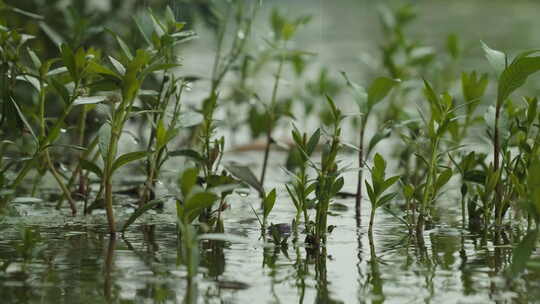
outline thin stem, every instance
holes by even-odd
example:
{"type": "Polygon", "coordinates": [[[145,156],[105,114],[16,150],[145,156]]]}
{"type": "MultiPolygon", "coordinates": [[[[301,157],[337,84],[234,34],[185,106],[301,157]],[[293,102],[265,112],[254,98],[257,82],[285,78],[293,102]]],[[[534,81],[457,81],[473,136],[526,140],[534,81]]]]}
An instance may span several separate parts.
{"type": "Polygon", "coordinates": [[[49,151],[47,148],[44,153],[45,153],[45,156],[49,169],[63,192],[64,195],[67,199],[69,203],[72,213],[73,216],[75,216],[77,212],[75,204],[75,201],[72,199],[71,194],[69,190],[63,182],[60,175],[59,175],[54,166],[51,160],[49,151]]]}
{"type": "Polygon", "coordinates": [[[364,157],[364,141],[365,131],[367,119],[367,112],[366,117],[362,119],[360,134],[360,139],[358,155],[359,168],[358,175],[358,179],[356,197],[355,205],[356,211],[356,218],[357,226],[360,226],[361,222],[361,211],[362,195],[363,179],[364,157]]]}
{"type": "MultiPolygon", "coordinates": [[[[278,90],[282,72],[284,64],[284,57],[285,56],[281,55],[273,87],[271,98],[270,108],[267,113],[269,117],[267,129],[266,143],[262,169],[260,183],[264,188],[264,183],[266,171],[267,166],[270,152],[270,146],[272,143],[272,132],[276,117],[275,116],[275,111],[277,95],[278,90]]],[[[285,48],[285,41],[284,46],[285,48]]]]}

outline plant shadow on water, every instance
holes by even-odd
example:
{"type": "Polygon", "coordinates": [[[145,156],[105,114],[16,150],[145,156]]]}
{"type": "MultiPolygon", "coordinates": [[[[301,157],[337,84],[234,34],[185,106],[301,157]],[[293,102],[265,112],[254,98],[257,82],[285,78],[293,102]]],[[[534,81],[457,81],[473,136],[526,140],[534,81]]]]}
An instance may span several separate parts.
{"type": "MultiPolygon", "coordinates": [[[[112,1],[99,13],[93,1],[80,1],[67,7],[59,0],[40,10],[38,0],[19,4],[0,0],[0,263],[0,297],[2,303],[490,303],[531,303],[540,300],[540,113],[537,99],[525,82],[540,70],[538,51],[502,52],[466,35],[447,34],[442,47],[433,47],[412,33],[428,23],[417,13],[429,8],[447,8],[442,4],[411,5],[389,0],[388,8],[351,0],[328,1],[305,9],[315,16],[299,14],[305,4],[280,1],[147,1],[123,4],[112,1]],[[329,59],[328,46],[342,56],[353,39],[345,28],[348,18],[359,16],[371,36],[372,13],[379,18],[380,36],[372,55],[361,54],[364,64],[329,59]],[[327,36],[324,21],[336,33],[327,36]],[[353,8],[367,8],[358,16],[353,8]],[[61,12],[66,20],[54,20],[61,12]]],[[[481,5],[454,2],[447,10],[484,9],[481,5]]],[[[536,5],[515,4],[522,13],[536,5]]],[[[508,7],[495,0],[494,12],[508,7]]],[[[435,44],[442,44],[438,32],[435,44]]]]}

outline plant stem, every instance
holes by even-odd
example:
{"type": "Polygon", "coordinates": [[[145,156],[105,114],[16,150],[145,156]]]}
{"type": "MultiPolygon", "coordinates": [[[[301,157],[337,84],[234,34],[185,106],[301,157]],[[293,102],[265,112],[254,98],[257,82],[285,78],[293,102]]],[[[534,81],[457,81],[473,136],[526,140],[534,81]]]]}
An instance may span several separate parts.
{"type": "Polygon", "coordinates": [[[355,199],[356,217],[357,226],[360,226],[361,222],[361,211],[362,195],[362,191],[364,160],[364,140],[366,124],[367,120],[367,116],[362,119],[360,134],[360,139],[358,155],[359,166],[357,190],[355,199]]]}
{"type": "Polygon", "coordinates": [[[376,207],[372,205],[371,211],[370,214],[370,219],[368,233],[371,234],[372,234],[373,230],[373,226],[374,220],[375,215],[376,207]]]}
{"type": "Polygon", "coordinates": [[[428,170],[428,174],[424,188],[423,197],[421,203],[417,226],[417,233],[423,232],[423,227],[428,206],[428,202],[430,201],[431,197],[431,185],[435,176],[436,172],[437,150],[439,142],[439,138],[438,137],[434,139],[432,146],[431,158],[428,170]]]}
{"type": "Polygon", "coordinates": [[[49,169],[63,192],[64,196],[66,197],[69,203],[72,213],[73,216],[75,216],[77,212],[74,200],[72,199],[70,191],[62,181],[61,177],[56,170],[51,160],[49,151],[47,148],[44,153],[45,153],[45,156],[49,169]]]}
{"type": "MultiPolygon", "coordinates": [[[[494,171],[497,172],[500,167],[500,137],[499,130],[500,112],[503,104],[497,103],[496,108],[494,130],[494,139],[493,137],[494,145],[494,171]]],[[[503,185],[501,183],[502,171],[497,181],[495,189],[495,209],[496,223],[498,223],[500,219],[499,218],[500,209],[502,209],[501,202],[502,204],[502,190],[501,186],[503,185]]],[[[489,220],[486,217],[485,221],[489,220]]]]}
{"type": "Polygon", "coordinates": [[[270,152],[270,146],[272,143],[272,133],[276,117],[275,115],[277,94],[278,90],[284,63],[284,56],[282,55],[279,62],[278,69],[276,74],[272,92],[271,101],[269,111],[267,111],[269,124],[268,122],[267,130],[266,143],[262,169],[260,183],[264,188],[264,183],[266,171],[267,166],[270,152]]]}

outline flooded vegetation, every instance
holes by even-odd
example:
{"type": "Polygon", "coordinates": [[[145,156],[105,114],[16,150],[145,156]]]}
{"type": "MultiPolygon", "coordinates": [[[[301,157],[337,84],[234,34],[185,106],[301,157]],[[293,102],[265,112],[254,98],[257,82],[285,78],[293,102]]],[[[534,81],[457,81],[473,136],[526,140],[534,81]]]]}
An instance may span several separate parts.
{"type": "Polygon", "coordinates": [[[326,1],[108,1],[0,1],[0,297],[4,303],[530,303],[540,300],[540,120],[536,84],[540,65],[534,1],[476,1],[454,1],[450,4],[434,1],[326,1]]]}

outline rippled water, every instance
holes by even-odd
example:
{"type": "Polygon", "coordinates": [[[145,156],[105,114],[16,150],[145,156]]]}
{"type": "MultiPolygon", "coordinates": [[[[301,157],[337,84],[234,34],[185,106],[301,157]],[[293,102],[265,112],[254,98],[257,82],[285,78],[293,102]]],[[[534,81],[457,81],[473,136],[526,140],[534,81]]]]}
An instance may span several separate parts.
{"type": "MultiPolygon", "coordinates": [[[[200,241],[199,303],[507,303],[540,303],[540,254],[537,250],[525,274],[515,278],[506,275],[514,243],[523,236],[519,231],[508,231],[502,244],[494,245],[489,238],[461,228],[458,204],[450,199],[439,203],[440,224],[425,232],[423,243],[416,243],[399,221],[383,211],[378,212],[373,238],[367,235],[369,203],[364,203],[362,226],[356,225],[352,198],[337,200],[348,208],[334,208],[328,224],[337,226],[329,236],[326,248],[321,254],[313,255],[305,248],[302,233],[294,243],[291,236],[286,246],[275,246],[261,241],[259,225],[249,206],[260,204],[255,192],[247,196],[236,194],[227,199],[232,208],[224,213],[226,234],[236,236],[230,241],[200,241]]],[[[10,216],[0,218],[0,303],[175,303],[184,301],[187,287],[186,270],[180,262],[174,204],[169,202],[162,213],[149,214],[132,226],[125,234],[112,239],[106,232],[104,211],[96,210],[92,216],[71,218],[67,210],[55,211],[51,202],[12,204],[10,216]],[[30,236],[23,237],[24,226],[35,231],[33,242],[30,236]]],[[[470,39],[496,39],[506,44],[505,36],[515,35],[515,44],[505,46],[512,48],[529,48],[540,40],[531,27],[538,23],[536,15],[539,6],[533,1],[513,1],[511,6],[503,1],[418,1],[421,18],[414,31],[421,34],[428,30],[431,41],[438,31],[464,31],[464,27],[478,30],[464,33],[470,39]],[[512,10],[512,15],[506,18],[505,12],[512,10]]],[[[334,6],[328,1],[311,1],[306,11],[316,15],[313,31],[321,30],[316,40],[311,32],[302,39],[320,54],[321,61],[349,70],[358,57],[354,50],[369,51],[376,43],[368,35],[375,27],[374,7],[366,1],[343,1],[343,5],[334,6]]],[[[283,164],[284,155],[273,154],[268,186],[277,186],[280,192],[276,207],[269,220],[275,223],[290,223],[295,213],[283,186],[286,179],[279,167],[283,164]]],[[[133,209],[131,203],[134,199],[127,196],[117,196],[117,211],[125,219],[133,209]]],[[[247,163],[258,162],[262,157],[257,153],[238,153],[227,157],[247,163]]],[[[354,173],[349,173],[345,190],[353,191],[355,182],[354,173]]],[[[186,70],[204,73],[203,68],[186,63],[186,70]]],[[[293,4],[299,12],[306,1],[298,1],[293,4]]],[[[203,50],[200,56],[208,58],[203,50]]]]}
{"type": "MultiPolygon", "coordinates": [[[[357,228],[352,200],[344,199],[338,201],[350,208],[334,208],[328,224],[336,226],[323,253],[318,255],[310,254],[303,244],[303,234],[295,244],[292,235],[285,248],[261,241],[259,224],[248,205],[258,206],[259,200],[255,192],[245,196],[236,194],[227,199],[232,208],[224,213],[226,233],[236,237],[230,241],[200,241],[201,267],[198,279],[199,303],[206,303],[454,303],[532,303],[540,299],[540,271],[531,268],[524,277],[509,279],[503,274],[511,259],[512,243],[495,246],[486,239],[460,228],[457,211],[444,212],[442,223],[425,232],[424,244],[419,244],[409,237],[407,229],[391,216],[382,212],[378,213],[373,239],[367,235],[368,203],[364,204],[362,225],[357,228]]],[[[22,218],[23,225],[39,231],[40,239],[30,246],[26,256],[16,249],[24,243],[20,235],[21,227],[13,224],[20,221],[20,217],[6,217],[0,225],[0,261],[4,264],[0,273],[0,297],[10,303],[173,303],[182,302],[186,294],[186,268],[179,263],[178,242],[172,202],[160,213],[151,213],[121,236],[111,239],[107,233],[103,212],[97,211],[92,216],[71,218],[67,209],[55,214],[50,203],[34,205],[16,204],[14,208],[28,215],[22,218]]],[[[287,195],[283,191],[269,220],[275,223],[290,222],[295,214],[287,195]]],[[[127,215],[129,211],[130,197],[118,196],[117,213],[127,215]]],[[[282,189],[278,167],[274,166],[269,182],[282,189]]],[[[254,159],[261,155],[249,153],[235,156],[244,159],[254,159]]],[[[517,237],[517,233],[506,237],[510,240],[517,237]]]]}

